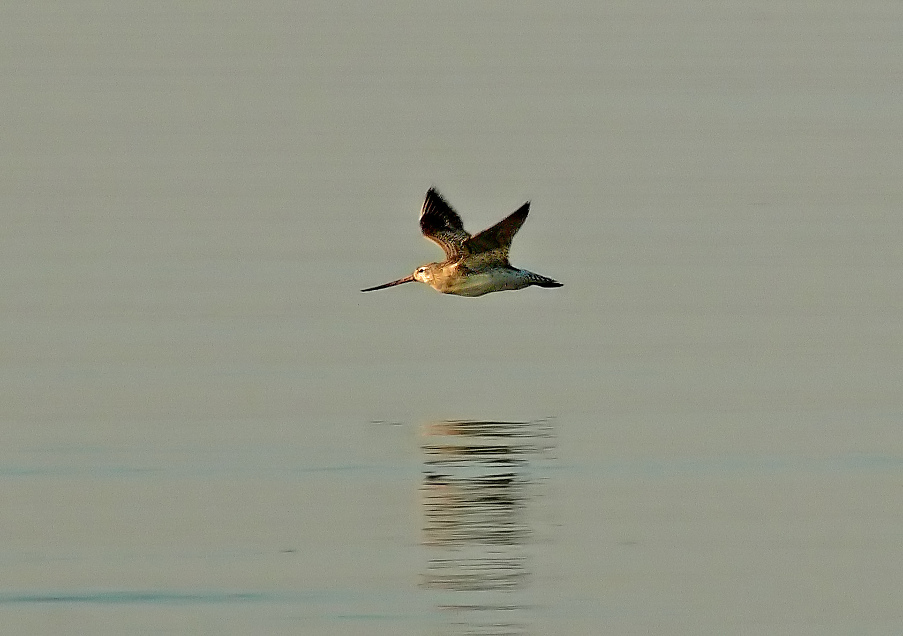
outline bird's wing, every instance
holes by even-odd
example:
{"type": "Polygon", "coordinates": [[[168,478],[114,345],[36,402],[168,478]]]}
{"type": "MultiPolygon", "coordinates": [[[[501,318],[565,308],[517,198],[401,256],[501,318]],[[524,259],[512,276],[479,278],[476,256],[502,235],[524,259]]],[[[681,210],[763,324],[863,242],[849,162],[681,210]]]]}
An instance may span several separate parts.
{"type": "Polygon", "coordinates": [[[464,230],[462,221],[458,215],[438,192],[435,188],[430,188],[427,192],[420,216],[420,226],[423,235],[438,244],[445,252],[448,260],[457,260],[463,253],[463,244],[470,238],[470,234],[464,230]]]}
{"type": "Polygon", "coordinates": [[[530,202],[526,202],[519,209],[488,229],[482,231],[466,240],[463,245],[464,251],[470,255],[478,256],[481,261],[493,261],[508,264],[508,252],[514,236],[526,220],[529,212],[530,202]]]}

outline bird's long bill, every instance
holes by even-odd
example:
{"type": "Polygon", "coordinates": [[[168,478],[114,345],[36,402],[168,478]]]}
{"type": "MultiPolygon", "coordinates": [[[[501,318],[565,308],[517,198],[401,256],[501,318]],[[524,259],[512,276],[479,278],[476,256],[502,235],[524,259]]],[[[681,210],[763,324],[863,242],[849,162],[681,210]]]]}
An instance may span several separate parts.
{"type": "Polygon", "coordinates": [[[398,285],[409,282],[414,282],[415,280],[413,274],[406,277],[388,283],[373,287],[361,290],[363,292],[367,292],[386,288],[398,285]]]}

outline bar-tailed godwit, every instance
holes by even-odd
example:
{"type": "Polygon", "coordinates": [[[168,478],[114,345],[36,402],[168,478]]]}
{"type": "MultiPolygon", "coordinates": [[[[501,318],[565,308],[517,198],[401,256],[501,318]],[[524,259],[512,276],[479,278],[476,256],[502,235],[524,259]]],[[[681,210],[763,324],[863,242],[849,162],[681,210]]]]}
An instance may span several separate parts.
{"type": "Polygon", "coordinates": [[[427,264],[417,268],[411,275],[391,282],[362,290],[366,292],[415,281],[427,284],[442,293],[474,297],[497,291],[521,289],[533,285],[550,288],[563,286],[559,282],[529,271],[512,267],[507,257],[513,237],[527,218],[530,203],[526,202],[516,211],[490,228],[472,236],[464,230],[461,219],[434,187],[430,188],[426,195],[420,217],[421,234],[441,246],[447,257],[443,262],[427,264]]]}

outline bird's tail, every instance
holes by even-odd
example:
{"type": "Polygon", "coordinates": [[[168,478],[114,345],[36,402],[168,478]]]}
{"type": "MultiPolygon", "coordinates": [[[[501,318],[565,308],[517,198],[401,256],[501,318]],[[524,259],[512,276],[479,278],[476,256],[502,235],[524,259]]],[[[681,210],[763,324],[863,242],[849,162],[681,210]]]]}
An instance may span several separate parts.
{"type": "Polygon", "coordinates": [[[553,288],[562,287],[563,284],[550,278],[536,274],[531,272],[531,275],[529,280],[531,285],[534,285],[546,288],[553,288]]]}

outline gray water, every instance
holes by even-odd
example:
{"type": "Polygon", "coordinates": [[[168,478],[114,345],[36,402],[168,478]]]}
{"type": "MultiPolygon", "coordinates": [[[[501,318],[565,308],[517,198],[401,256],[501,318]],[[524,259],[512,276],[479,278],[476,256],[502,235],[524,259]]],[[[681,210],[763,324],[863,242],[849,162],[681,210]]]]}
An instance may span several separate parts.
{"type": "Polygon", "coordinates": [[[76,3],[16,3],[0,9],[0,197],[4,230],[0,235],[0,625],[10,634],[903,634],[903,292],[903,92],[903,7],[898,3],[486,3],[76,3]],[[472,232],[485,228],[531,199],[531,215],[514,243],[511,262],[566,283],[472,299],[441,296],[421,284],[362,294],[357,290],[400,277],[442,254],[417,232],[419,205],[431,184],[441,189],[472,232]]]}

